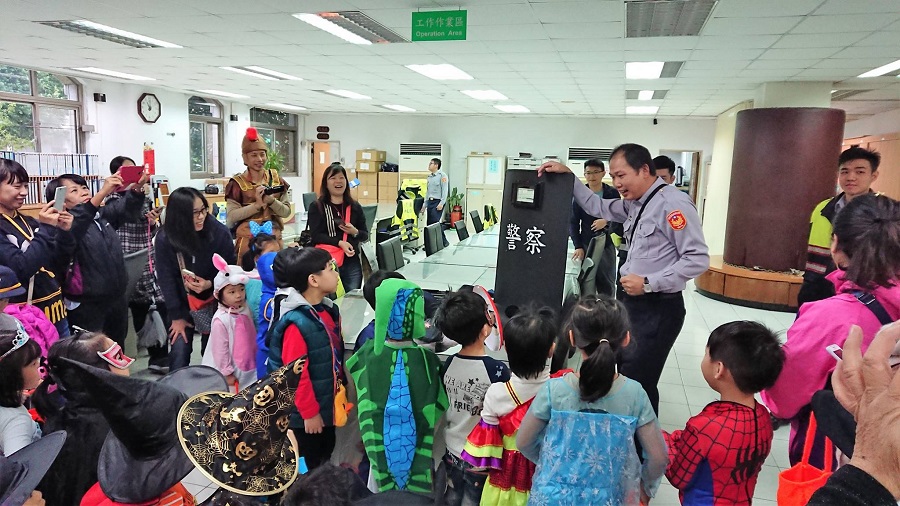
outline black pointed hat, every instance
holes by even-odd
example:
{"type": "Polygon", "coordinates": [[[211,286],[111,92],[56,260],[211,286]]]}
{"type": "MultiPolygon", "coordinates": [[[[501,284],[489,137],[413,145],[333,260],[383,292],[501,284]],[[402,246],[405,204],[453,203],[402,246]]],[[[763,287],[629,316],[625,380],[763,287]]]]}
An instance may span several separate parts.
{"type": "Polygon", "coordinates": [[[216,484],[226,490],[249,496],[272,495],[286,490],[297,477],[297,459],[286,433],[297,387],[307,358],[304,356],[279,369],[236,394],[218,393],[204,393],[194,396],[183,405],[178,415],[178,432],[184,452],[202,473],[216,484]]]}
{"type": "Polygon", "coordinates": [[[46,435],[40,439],[5,457],[0,455],[0,503],[4,506],[21,506],[31,495],[58,455],[66,439],[66,431],[58,431],[46,435]]]}
{"type": "Polygon", "coordinates": [[[196,394],[198,389],[227,391],[227,383],[219,372],[209,367],[195,366],[174,371],[157,382],[113,374],[108,371],[60,357],[56,372],[67,390],[82,391],[109,423],[110,431],[102,447],[98,464],[98,480],[103,493],[114,501],[124,503],[140,503],[154,499],[183,479],[194,468],[179,447],[176,425],[176,414],[190,394],[196,394]]]}

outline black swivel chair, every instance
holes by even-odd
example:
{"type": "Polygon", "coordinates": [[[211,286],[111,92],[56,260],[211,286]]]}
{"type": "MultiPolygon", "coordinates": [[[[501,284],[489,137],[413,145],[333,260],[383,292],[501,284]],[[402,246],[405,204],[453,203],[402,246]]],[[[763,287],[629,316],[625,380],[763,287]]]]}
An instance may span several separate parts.
{"type": "Polygon", "coordinates": [[[379,266],[379,270],[395,271],[403,264],[396,261],[393,244],[400,244],[400,237],[394,237],[392,238],[376,244],[376,255],[379,266]]]}
{"type": "Polygon", "coordinates": [[[454,226],[457,232],[459,240],[461,241],[468,238],[469,234],[464,220],[460,220],[456,222],[455,221],[454,226]]]}
{"type": "Polygon", "coordinates": [[[372,228],[374,224],[377,213],[378,205],[376,204],[370,204],[361,206],[365,220],[366,232],[371,234],[372,228]]]}
{"type": "Polygon", "coordinates": [[[303,193],[302,198],[303,209],[308,212],[310,205],[318,199],[318,194],[313,192],[306,192],[308,193],[303,193]]]}
{"type": "Polygon", "coordinates": [[[424,243],[426,256],[430,256],[444,248],[442,235],[443,233],[442,226],[439,222],[425,227],[425,236],[424,243]]]}
{"type": "Polygon", "coordinates": [[[482,232],[484,229],[484,227],[477,210],[472,210],[470,214],[476,234],[482,232]]]}

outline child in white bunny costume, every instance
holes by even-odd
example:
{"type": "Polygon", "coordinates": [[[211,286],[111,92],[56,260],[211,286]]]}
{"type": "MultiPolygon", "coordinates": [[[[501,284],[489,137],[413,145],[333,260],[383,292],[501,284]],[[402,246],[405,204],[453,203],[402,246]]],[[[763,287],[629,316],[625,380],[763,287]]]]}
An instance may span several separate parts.
{"type": "Polygon", "coordinates": [[[201,364],[213,367],[224,375],[230,386],[243,389],[257,380],[256,367],[256,331],[252,316],[247,305],[244,287],[249,279],[258,279],[258,274],[244,271],[239,266],[229,265],[219,254],[213,254],[213,264],[219,271],[214,280],[214,295],[218,302],[218,309],[212,320],[211,331],[207,348],[201,364]]]}

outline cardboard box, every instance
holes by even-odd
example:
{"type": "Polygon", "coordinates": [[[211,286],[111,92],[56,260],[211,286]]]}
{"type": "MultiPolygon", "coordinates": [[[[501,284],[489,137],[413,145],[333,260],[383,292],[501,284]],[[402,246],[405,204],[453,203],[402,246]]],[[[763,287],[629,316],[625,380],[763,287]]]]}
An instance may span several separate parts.
{"type": "Polygon", "coordinates": [[[384,163],[380,161],[362,160],[356,160],[357,171],[377,173],[381,168],[381,164],[384,163]]]}
{"type": "Polygon", "coordinates": [[[378,186],[378,197],[379,201],[386,202],[396,202],[398,195],[398,188],[394,187],[378,186]]]}
{"type": "Polygon", "coordinates": [[[364,200],[370,200],[377,201],[378,197],[378,190],[377,186],[359,186],[357,189],[358,193],[358,197],[356,199],[361,202],[364,200]]]}
{"type": "Polygon", "coordinates": [[[399,187],[399,172],[378,172],[378,185],[381,186],[397,188],[399,187]]]}
{"type": "Polygon", "coordinates": [[[365,198],[361,199],[357,201],[362,205],[368,205],[377,204],[379,203],[377,199],[365,198]]]}
{"type": "Polygon", "coordinates": [[[356,177],[359,179],[361,188],[365,186],[371,187],[378,187],[378,172],[361,172],[357,171],[356,177]]]}
{"type": "Polygon", "coordinates": [[[386,160],[386,152],[369,148],[371,149],[356,150],[356,157],[357,161],[382,162],[386,160]]]}

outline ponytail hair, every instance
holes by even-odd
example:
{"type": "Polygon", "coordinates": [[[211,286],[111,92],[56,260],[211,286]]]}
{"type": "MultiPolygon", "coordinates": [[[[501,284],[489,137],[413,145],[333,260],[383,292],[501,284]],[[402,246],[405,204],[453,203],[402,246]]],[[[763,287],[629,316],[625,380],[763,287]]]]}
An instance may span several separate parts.
{"type": "Polygon", "coordinates": [[[896,284],[900,273],[900,202],[883,195],[868,193],[855,198],[838,213],[834,220],[833,233],[837,240],[837,249],[846,254],[849,260],[844,278],[862,288],[867,289],[892,286],[896,284]]]}
{"type": "Polygon", "coordinates": [[[588,355],[580,369],[579,389],[581,400],[585,402],[594,402],[607,394],[610,390],[616,375],[620,349],[625,345],[628,335],[629,324],[626,310],[622,303],[604,296],[588,295],[581,298],[574,308],[565,327],[571,331],[575,346],[588,355]]]}
{"type": "Polygon", "coordinates": [[[240,259],[240,265],[243,270],[249,272],[256,268],[256,257],[260,255],[267,242],[276,242],[277,238],[273,235],[261,232],[253,237],[249,244],[248,249],[240,259]]]}

